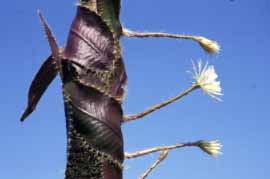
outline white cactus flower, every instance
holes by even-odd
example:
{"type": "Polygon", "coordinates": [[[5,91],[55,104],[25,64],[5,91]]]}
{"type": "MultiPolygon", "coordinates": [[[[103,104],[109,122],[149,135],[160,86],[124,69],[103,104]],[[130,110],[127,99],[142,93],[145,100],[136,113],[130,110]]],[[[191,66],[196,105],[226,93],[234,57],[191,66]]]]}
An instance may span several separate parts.
{"type": "Polygon", "coordinates": [[[198,143],[198,147],[202,148],[200,149],[202,150],[208,154],[214,157],[218,157],[221,153],[222,155],[221,150],[222,146],[217,140],[215,141],[199,141],[198,143]]]}
{"type": "Polygon", "coordinates": [[[220,81],[216,81],[216,80],[218,77],[218,75],[216,73],[213,65],[210,66],[209,67],[207,62],[203,67],[202,61],[200,59],[197,65],[195,65],[192,61],[193,65],[193,79],[195,80],[195,84],[199,86],[205,93],[216,100],[220,101],[222,100],[218,97],[224,95],[220,92],[222,91],[220,84],[220,81]]]}

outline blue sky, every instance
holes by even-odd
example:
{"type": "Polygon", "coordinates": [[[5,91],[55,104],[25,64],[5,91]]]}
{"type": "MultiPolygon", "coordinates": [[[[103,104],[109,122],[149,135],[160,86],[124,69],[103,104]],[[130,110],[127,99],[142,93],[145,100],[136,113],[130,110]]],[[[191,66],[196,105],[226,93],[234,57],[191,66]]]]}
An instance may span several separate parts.
{"type": "MultiPolygon", "coordinates": [[[[239,178],[251,179],[255,178],[266,179],[270,177],[270,145],[268,141],[270,136],[270,101],[269,89],[270,63],[269,47],[270,43],[270,0],[236,0],[232,2],[228,0],[169,0],[165,2],[161,0],[141,0],[131,1],[123,0],[121,18],[123,25],[134,30],[155,31],[201,35],[217,40],[221,44],[222,50],[219,55],[211,57],[201,50],[195,42],[166,39],[122,39],[123,54],[129,79],[128,92],[124,107],[126,113],[135,113],[175,95],[190,86],[192,79],[186,71],[191,69],[191,60],[201,59],[215,65],[221,81],[224,94],[222,103],[215,102],[200,91],[196,91],[183,99],[141,120],[123,126],[126,151],[130,152],[154,146],[201,139],[219,139],[224,146],[222,157],[214,159],[206,155],[197,149],[190,148],[172,151],[164,162],[148,177],[153,179],[176,178],[240,179],[239,178]]],[[[59,78],[55,80],[43,97],[36,111],[23,124],[19,122],[19,117],[26,104],[27,90],[34,75],[43,61],[49,55],[49,48],[36,13],[37,9],[41,9],[54,32],[59,43],[64,46],[69,28],[75,12],[75,0],[69,2],[64,0],[52,1],[31,0],[25,1],[2,1],[0,15],[1,28],[0,39],[1,63],[0,78],[1,83],[0,104],[1,113],[0,128],[0,179],[62,179],[64,174],[66,153],[65,124],[60,82],[59,78]]],[[[126,162],[125,179],[137,178],[158,156],[154,154],[149,156],[126,162]]]]}

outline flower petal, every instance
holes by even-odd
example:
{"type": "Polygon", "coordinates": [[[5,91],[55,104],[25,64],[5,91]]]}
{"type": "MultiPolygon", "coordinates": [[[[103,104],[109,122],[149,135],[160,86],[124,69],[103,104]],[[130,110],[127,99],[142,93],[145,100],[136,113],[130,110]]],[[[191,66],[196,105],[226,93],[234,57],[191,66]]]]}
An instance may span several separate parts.
{"type": "Polygon", "coordinates": [[[196,84],[201,87],[202,90],[211,97],[219,101],[220,101],[220,99],[218,96],[224,95],[220,92],[222,91],[220,84],[220,81],[216,81],[218,77],[218,76],[213,65],[211,65],[209,66],[207,62],[204,66],[201,60],[199,60],[197,65],[196,66],[194,62],[192,62],[193,66],[193,79],[195,80],[195,84],[196,84]]]}

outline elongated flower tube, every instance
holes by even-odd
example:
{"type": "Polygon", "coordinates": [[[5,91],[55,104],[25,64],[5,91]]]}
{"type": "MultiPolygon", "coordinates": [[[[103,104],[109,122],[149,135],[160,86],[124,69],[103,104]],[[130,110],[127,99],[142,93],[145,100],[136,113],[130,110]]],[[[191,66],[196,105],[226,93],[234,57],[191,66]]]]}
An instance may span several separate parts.
{"type": "Polygon", "coordinates": [[[212,65],[209,66],[207,62],[203,67],[203,64],[201,60],[199,60],[198,64],[193,63],[193,78],[195,81],[195,85],[199,86],[203,91],[211,97],[218,101],[220,101],[222,100],[218,97],[224,95],[220,92],[222,91],[220,84],[220,81],[217,81],[218,76],[215,71],[214,66],[212,65]]]}
{"type": "Polygon", "coordinates": [[[195,41],[209,54],[218,54],[220,50],[220,46],[219,46],[218,42],[209,39],[202,36],[185,35],[181,34],[174,34],[158,32],[137,32],[129,30],[130,29],[123,28],[122,32],[122,36],[123,35],[127,37],[137,37],[141,38],[150,37],[163,37],[170,38],[183,39],[187,39],[195,41]]]}

